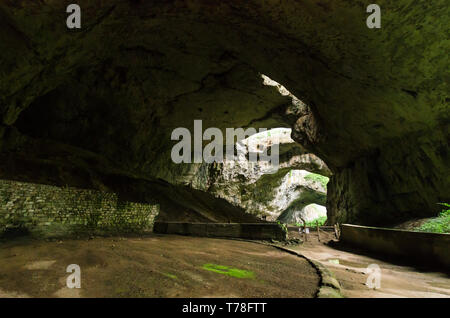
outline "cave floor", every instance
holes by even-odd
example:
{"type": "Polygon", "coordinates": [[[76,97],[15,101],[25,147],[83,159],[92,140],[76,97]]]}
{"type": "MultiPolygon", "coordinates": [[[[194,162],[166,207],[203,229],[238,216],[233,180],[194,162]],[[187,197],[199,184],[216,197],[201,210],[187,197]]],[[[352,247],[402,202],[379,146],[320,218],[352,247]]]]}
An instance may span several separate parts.
{"type": "MultiPolygon", "coordinates": [[[[341,292],[344,297],[359,298],[436,298],[450,298],[450,276],[444,273],[434,271],[418,267],[408,266],[403,264],[388,262],[373,256],[362,255],[358,254],[354,251],[344,250],[329,244],[331,241],[335,241],[334,234],[321,232],[321,242],[319,242],[316,233],[312,232],[309,236],[308,241],[301,245],[289,248],[299,252],[310,259],[320,262],[332,271],[341,284],[341,292]],[[381,288],[377,289],[370,289],[365,285],[368,277],[366,270],[369,264],[378,264],[381,270],[381,288]]],[[[298,233],[294,232],[289,232],[289,237],[299,237],[298,233]]]]}
{"type": "Polygon", "coordinates": [[[153,234],[145,237],[117,237],[70,240],[41,241],[21,238],[0,242],[0,297],[314,297],[318,291],[319,277],[314,268],[304,259],[278,250],[273,247],[241,241],[153,234]],[[81,270],[81,288],[70,289],[66,285],[67,277],[72,274],[65,271],[69,264],[78,264],[81,270]]]}

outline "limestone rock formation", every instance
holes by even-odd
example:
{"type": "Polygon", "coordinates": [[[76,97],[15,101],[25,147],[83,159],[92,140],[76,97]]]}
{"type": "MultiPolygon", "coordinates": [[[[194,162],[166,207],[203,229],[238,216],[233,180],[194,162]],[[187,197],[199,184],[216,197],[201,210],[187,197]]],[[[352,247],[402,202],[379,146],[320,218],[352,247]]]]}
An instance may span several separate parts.
{"type": "Polygon", "coordinates": [[[276,220],[282,213],[292,214],[303,210],[306,205],[313,203],[326,204],[326,183],[309,176],[320,176],[303,169],[329,176],[331,173],[325,163],[319,158],[307,152],[290,138],[291,129],[285,128],[277,128],[255,134],[237,143],[236,147],[238,155],[236,159],[230,160],[225,159],[222,163],[204,164],[197,169],[192,169],[190,173],[186,173],[180,177],[179,182],[188,184],[192,187],[209,193],[216,197],[224,199],[234,205],[243,209],[248,213],[272,221],[276,220]],[[262,153],[266,146],[278,146],[280,162],[274,163],[269,161],[259,160],[253,162],[249,159],[252,153],[262,153]]]}
{"type": "Polygon", "coordinates": [[[300,210],[290,211],[288,213],[284,213],[280,215],[279,220],[285,223],[290,224],[298,224],[302,225],[304,220],[306,222],[311,222],[321,217],[327,217],[327,212],[326,208],[322,205],[314,204],[314,203],[306,206],[300,210]]]}
{"type": "MultiPolygon", "coordinates": [[[[305,206],[314,203],[325,205],[326,201],[326,185],[314,179],[307,177],[314,174],[304,170],[290,170],[289,172],[263,175],[255,181],[249,178],[244,174],[234,175],[230,179],[229,171],[225,170],[224,175],[216,180],[208,191],[218,197],[222,198],[235,205],[245,209],[247,213],[254,214],[271,221],[277,220],[282,214],[289,215],[297,214],[301,212],[305,206]]],[[[286,217],[279,220],[289,219],[292,217],[286,217]]]]}

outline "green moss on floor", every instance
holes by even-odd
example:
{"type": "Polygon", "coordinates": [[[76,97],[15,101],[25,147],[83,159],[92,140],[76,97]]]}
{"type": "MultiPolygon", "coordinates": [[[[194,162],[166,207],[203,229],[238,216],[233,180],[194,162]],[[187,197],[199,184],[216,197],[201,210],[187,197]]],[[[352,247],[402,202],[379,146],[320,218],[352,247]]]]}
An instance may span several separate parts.
{"type": "Polygon", "coordinates": [[[247,278],[251,279],[255,278],[255,276],[253,272],[245,270],[243,270],[235,268],[231,268],[227,266],[214,264],[203,264],[203,269],[217,273],[227,275],[232,277],[241,278],[247,278]]]}
{"type": "Polygon", "coordinates": [[[162,273],[165,274],[163,275],[172,279],[177,279],[177,276],[169,273],[162,273]]]}

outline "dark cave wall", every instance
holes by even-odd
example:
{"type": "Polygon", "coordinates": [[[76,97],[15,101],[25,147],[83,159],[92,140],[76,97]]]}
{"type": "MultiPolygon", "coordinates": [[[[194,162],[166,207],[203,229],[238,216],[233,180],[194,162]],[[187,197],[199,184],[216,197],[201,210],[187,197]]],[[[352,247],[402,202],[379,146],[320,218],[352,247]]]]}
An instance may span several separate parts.
{"type": "Polygon", "coordinates": [[[336,172],[330,179],[328,186],[327,211],[331,211],[328,222],[332,224],[337,223],[349,223],[369,225],[393,225],[414,218],[423,218],[437,215],[441,211],[441,207],[436,203],[449,201],[450,178],[449,169],[450,156],[449,152],[448,125],[431,132],[414,134],[406,139],[399,139],[393,144],[382,148],[372,155],[359,159],[348,166],[336,172]]]}

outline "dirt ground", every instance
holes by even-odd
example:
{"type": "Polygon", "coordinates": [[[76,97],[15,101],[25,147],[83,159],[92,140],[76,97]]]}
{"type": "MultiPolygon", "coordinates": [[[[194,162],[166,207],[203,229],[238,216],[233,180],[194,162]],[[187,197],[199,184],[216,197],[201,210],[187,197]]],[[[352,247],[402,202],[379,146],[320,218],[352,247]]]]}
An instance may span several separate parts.
{"type": "Polygon", "coordinates": [[[314,268],[304,259],[278,250],[273,247],[247,242],[217,239],[189,237],[170,235],[153,235],[148,237],[138,238],[128,237],[98,238],[87,240],[36,241],[24,239],[17,239],[0,243],[0,297],[314,297],[318,290],[319,278],[314,268]],[[65,272],[69,264],[78,264],[81,269],[81,288],[69,289],[66,285],[66,279],[71,273],[65,272]]]}
{"type": "MultiPolygon", "coordinates": [[[[290,248],[298,251],[307,257],[313,260],[319,261],[332,271],[340,283],[342,288],[342,293],[345,297],[366,298],[395,298],[400,297],[423,298],[450,298],[450,279],[449,275],[443,273],[432,271],[428,271],[421,268],[407,266],[389,263],[378,258],[361,255],[334,247],[328,245],[330,241],[335,240],[334,233],[325,233],[321,231],[321,242],[318,242],[318,238],[316,233],[312,231],[307,242],[301,245],[290,248]],[[377,289],[369,289],[366,285],[368,275],[366,269],[371,264],[378,264],[381,270],[381,288],[377,289]]],[[[290,237],[301,237],[295,232],[289,232],[290,237]]]]}

